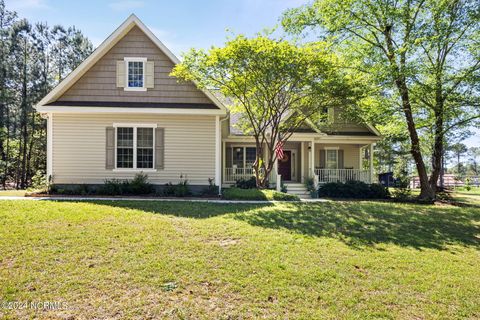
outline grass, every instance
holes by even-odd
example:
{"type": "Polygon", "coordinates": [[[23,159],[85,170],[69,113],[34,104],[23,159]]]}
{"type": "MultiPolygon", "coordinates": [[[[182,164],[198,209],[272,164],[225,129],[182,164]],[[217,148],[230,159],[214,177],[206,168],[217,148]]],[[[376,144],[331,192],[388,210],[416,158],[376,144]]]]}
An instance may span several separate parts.
{"type": "Polygon", "coordinates": [[[469,194],[480,195],[480,187],[472,187],[471,186],[469,191],[466,187],[460,187],[454,188],[454,192],[459,192],[469,194]]]}
{"type": "Polygon", "coordinates": [[[27,190],[17,190],[13,189],[11,190],[0,190],[0,197],[3,196],[20,196],[24,197],[27,192],[27,190]]]}
{"type": "Polygon", "coordinates": [[[0,309],[0,318],[111,318],[153,319],[158,318],[189,319],[249,319],[253,318],[352,319],[381,318],[396,319],[472,319],[480,317],[480,267],[480,205],[467,203],[462,206],[400,204],[374,201],[356,202],[243,204],[227,204],[121,201],[84,202],[24,201],[0,201],[0,301],[46,301],[63,302],[65,308],[58,310],[0,309]]]}
{"type": "Polygon", "coordinates": [[[224,199],[231,200],[266,200],[270,201],[274,200],[281,201],[294,201],[299,200],[298,196],[277,191],[273,190],[247,189],[233,188],[228,188],[223,191],[223,195],[224,199]]]}

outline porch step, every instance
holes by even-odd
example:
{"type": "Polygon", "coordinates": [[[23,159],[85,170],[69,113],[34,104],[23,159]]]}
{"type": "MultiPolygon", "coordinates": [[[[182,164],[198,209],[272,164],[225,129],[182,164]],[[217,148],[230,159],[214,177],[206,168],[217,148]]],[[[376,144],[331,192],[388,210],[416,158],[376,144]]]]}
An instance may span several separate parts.
{"type": "Polygon", "coordinates": [[[303,184],[301,183],[285,183],[285,185],[287,189],[287,193],[297,195],[299,198],[304,199],[309,199],[311,198],[310,194],[303,184]]]}

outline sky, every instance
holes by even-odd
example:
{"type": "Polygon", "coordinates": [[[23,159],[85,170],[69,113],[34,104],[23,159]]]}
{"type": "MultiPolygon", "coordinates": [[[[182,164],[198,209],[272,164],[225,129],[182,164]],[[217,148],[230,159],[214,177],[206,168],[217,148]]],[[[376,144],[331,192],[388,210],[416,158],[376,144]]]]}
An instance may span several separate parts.
{"type": "Polygon", "coordinates": [[[307,0],[167,0],[148,1],[144,0],[85,0],[79,1],[61,0],[5,0],[8,9],[17,11],[21,17],[25,17],[32,21],[48,22],[49,25],[60,24],[67,26],[74,25],[90,38],[95,46],[99,44],[132,13],[136,14],[156,35],[166,46],[178,56],[192,47],[199,48],[207,48],[213,45],[221,45],[230,32],[252,35],[266,28],[271,28],[277,24],[281,15],[286,9],[299,6],[307,2],[307,0]]]}
{"type": "MultiPolygon", "coordinates": [[[[6,0],[7,9],[17,11],[19,16],[27,18],[32,22],[46,22],[50,25],[60,24],[66,26],[74,25],[79,29],[97,46],[113,32],[131,13],[136,14],[174,54],[180,57],[181,53],[193,48],[208,48],[212,45],[220,46],[224,43],[226,36],[240,33],[248,35],[252,35],[265,29],[275,27],[279,22],[279,18],[286,9],[299,6],[311,1],[305,0],[160,0],[155,1],[139,0],[83,0],[79,1],[63,0],[6,0]]],[[[475,130],[476,134],[463,142],[470,146],[480,147],[480,130],[475,130]]]]}

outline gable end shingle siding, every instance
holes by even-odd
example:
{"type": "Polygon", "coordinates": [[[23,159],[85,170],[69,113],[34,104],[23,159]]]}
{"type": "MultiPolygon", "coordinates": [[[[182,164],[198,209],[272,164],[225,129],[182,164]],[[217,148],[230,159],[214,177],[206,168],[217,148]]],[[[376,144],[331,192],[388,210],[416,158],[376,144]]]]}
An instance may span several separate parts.
{"type": "Polygon", "coordinates": [[[138,27],[133,27],[129,32],[71,87],[56,101],[92,101],[125,102],[164,103],[179,103],[212,104],[210,99],[192,83],[178,82],[176,78],[169,76],[174,64],[138,27]],[[155,87],[142,92],[126,91],[122,88],[117,87],[116,68],[117,61],[124,60],[125,57],[145,57],[149,61],[154,61],[155,71],[155,87]]]}

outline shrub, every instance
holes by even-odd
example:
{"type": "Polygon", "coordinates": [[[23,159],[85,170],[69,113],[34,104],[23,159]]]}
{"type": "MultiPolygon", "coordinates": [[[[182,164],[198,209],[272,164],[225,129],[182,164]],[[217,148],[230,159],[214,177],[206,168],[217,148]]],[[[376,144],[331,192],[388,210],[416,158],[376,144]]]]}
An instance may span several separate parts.
{"type": "Polygon", "coordinates": [[[104,195],[145,195],[153,193],[154,189],[153,185],[148,182],[148,175],[142,172],[135,174],[135,175],[132,181],[116,179],[105,180],[104,185],[97,189],[97,193],[104,195]]]}
{"type": "Polygon", "coordinates": [[[129,193],[137,195],[143,195],[150,194],[154,192],[154,187],[148,181],[148,175],[142,172],[135,174],[134,178],[130,183],[126,185],[124,183],[124,187],[129,187],[129,189],[127,193],[129,193]]]}
{"type": "Polygon", "coordinates": [[[411,200],[412,198],[411,189],[409,188],[393,188],[392,191],[392,197],[396,200],[402,201],[411,200]]]}
{"type": "Polygon", "coordinates": [[[165,183],[165,189],[164,187],[163,194],[166,196],[174,196],[175,192],[175,187],[177,186],[170,182],[169,181],[166,185],[165,183]]]}
{"type": "Polygon", "coordinates": [[[191,194],[187,180],[184,180],[180,182],[175,186],[174,195],[174,196],[179,197],[183,197],[187,196],[191,194]]]}
{"type": "Polygon", "coordinates": [[[470,191],[471,189],[471,180],[470,178],[466,178],[465,181],[465,189],[466,191],[470,191]]]}
{"type": "Polygon", "coordinates": [[[109,179],[105,180],[103,186],[102,186],[98,189],[98,193],[104,195],[122,195],[124,191],[124,182],[118,179],[112,179],[108,180],[109,179]]]}
{"type": "Polygon", "coordinates": [[[213,196],[218,194],[218,187],[215,185],[214,180],[215,179],[209,178],[208,177],[208,181],[209,185],[203,190],[202,194],[204,195],[208,195],[213,196]]]}
{"type": "Polygon", "coordinates": [[[90,193],[90,187],[89,189],[88,185],[82,184],[80,185],[79,185],[73,190],[73,194],[82,195],[89,195],[90,193]]]}
{"type": "Polygon", "coordinates": [[[359,181],[349,181],[345,183],[337,182],[327,183],[321,186],[318,191],[318,195],[320,196],[336,198],[346,198],[369,199],[381,199],[388,198],[389,194],[388,189],[379,184],[367,184],[363,182],[359,181]]]}
{"type": "Polygon", "coordinates": [[[260,200],[269,201],[273,200],[282,201],[297,201],[299,200],[298,196],[275,191],[276,190],[260,189],[250,189],[232,188],[228,188],[223,190],[223,198],[229,200],[249,200],[256,201],[260,200]]]}
{"type": "Polygon", "coordinates": [[[307,177],[303,180],[305,181],[304,184],[307,190],[310,194],[311,198],[317,198],[318,196],[318,191],[315,187],[315,183],[313,178],[309,177],[307,177]]]}
{"type": "Polygon", "coordinates": [[[184,197],[189,195],[191,194],[188,181],[185,176],[183,179],[183,175],[180,175],[180,181],[179,183],[175,185],[170,182],[166,184],[163,193],[166,196],[184,197]]]}
{"type": "Polygon", "coordinates": [[[236,188],[245,189],[252,189],[256,188],[256,178],[254,177],[250,177],[252,178],[246,179],[243,178],[236,181],[235,186],[236,188]]]}
{"type": "Polygon", "coordinates": [[[43,190],[48,191],[49,187],[49,183],[47,180],[46,175],[45,173],[41,171],[37,171],[31,180],[31,187],[32,189],[43,190]]]}

